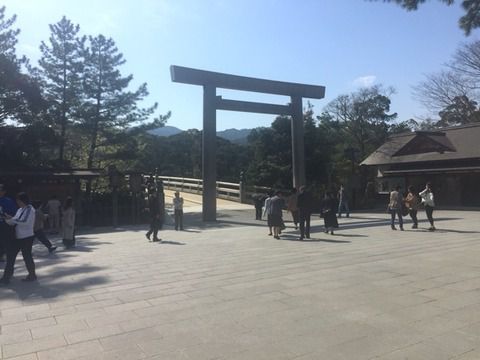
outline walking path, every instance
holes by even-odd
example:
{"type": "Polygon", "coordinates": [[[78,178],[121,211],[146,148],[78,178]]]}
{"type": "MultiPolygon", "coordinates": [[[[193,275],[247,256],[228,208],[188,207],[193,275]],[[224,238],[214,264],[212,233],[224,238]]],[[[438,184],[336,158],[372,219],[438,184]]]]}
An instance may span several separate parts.
{"type": "Polygon", "coordinates": [[[53,359],[220,359],[239,360],[286,359],[305,360],[309,359],[346,360],[446,359],[467,360],[480,359],[480,216],[478,212],[436,211],[438,232],[428,232],[426,222],[421,222],[419,230],[413,231],[407,222],[404,232],[389,230],[388,214],[366,213],[340,219],[341,229],[333,236],[322,233],[321,218],[313,221],[312,240],[298,241],[298,234],[289,224],[280,241],[268,236],[264,221],[254,221],[254,210],[252,205],[248,210],[223,210],[217,222],[203,226],[193,212],[186,219],[187,231],[175,232],[169,225],[160,233],[165,242],[149,243],[144,236],[145,228],[139,227],[115,231],[99,228],[97,233],[79,235],[75,250],[61,250],[51,256],[40,244],[34,249],[39,281],[30,285],[17,280],[26,275],[21,258],[17,264],[16,277],[9,288],[0,288],[0,359],[42,360],[53,359]]]}

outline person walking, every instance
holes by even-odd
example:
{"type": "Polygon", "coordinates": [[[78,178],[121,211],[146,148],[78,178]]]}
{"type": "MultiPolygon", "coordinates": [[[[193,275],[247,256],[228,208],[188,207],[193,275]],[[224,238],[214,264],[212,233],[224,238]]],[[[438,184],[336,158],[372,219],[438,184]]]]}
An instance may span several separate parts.
{"type": "Polygon", "coordinates": [[[17,193],[16,200],[19,209],[13,217],[7,214],[3,215],[7,224],[15,228],[15,239],[7,244],[7,260],[3,275],[3,276],[0,280],[1,285],[8,285],[14,273],[14,267],[17,255],[21,251],[26,266],[28,271],[28,276],[22,280],[29,282],[36,280],[35,264],[32,255],[32,247],[34,239],[34,232],[35,210],[30,203],[29,197],[25,192],[17,193]]]}
{"type": "Polygon", "coordinates": [[[54,193],[48,201],[46,207],[47,207],[48,217],[48,221],[50,229],[52,233],[58,234],[60,229],[61,206],[61,202],[58,200],[56,195],[54,193]]]}
{"type": "Polygon", "coordinates": [[[313,201],[311,194],[307,190],[304,185],[300,187],[299,192],[297,199],[297,204],[299,215],[300,239],[301,241],[306,237],[308,240],[310,237],[310,224],[313,201]]]}
{"type": "Polygon", "coordinates": [[[285,205],[285,202],[280,191],[277,191],[271,199],[271,205],[270,203],[271,211],[271,224],[273,228],[273,234],[275,239],[280,239],[280,235],[283,225],[283,209],[285,205]]]}
{"type": "Polygon", "coordinates": [[[264,213],[263,215],[267,217],[267,225],[269,229],[269,231],[268,235],[271,236],[273,235],[272,231],[273,229],[271,213],[272,213],[271,202],[273,195],[271,192],[269,192],[266,199],[265,198],[264,207],[264,213]]]}
{"type": "Polygon", "coordinates": [[[15,231],[13,227],[8,225],[5,220],[5,215],[14,216],[17,210],[16,204],[14,200],[7,196],[6,197],[7,192],[6,188],[4,184],[0,184],[0,261],[5,261],[5,257],[7,253],[7,245],[14,239],[15,235],[15,231]]]}
{"type": "Polygon", "coordinates": [[[62,229],[62,237],[64,246],[68,249],[75,247],[75,212],[73,204],[73,200],[71,197],[67,197],[63,210],[62,229]]]}
{"type": "Polygon", "coordinates": [[[36,239],[37,239],[47,248],[50,253],[54,252],[58,248],[52,244],[49,240],[44,232],[44,228],[45,216],[41,208],[41,201],[34,201],[33,204],[35,211],[34,234],[36,239]]]}
{"type": "Polygon", "coordinates": [[[255,211],[255,220],[262,220],[262,210],[266,196],[263,194],[258,193],[258,194],[251,195],[254,203],[255,211]]]}
{"type": "Polygon", "coordinates": [[[342,217],[342,211],[345,210],[346,214],[347,219],[348,218],[350,214],[348,202],[348,197],[344,188],[343,184],[341,184],[337,195],[338,203],[338,217],[342,217]]]}
{"type": "Polygon", "coordinates": [[[175,226],[175,230],[179,230],[177,229],[183,230],[183,205],[184,201],[183,197],[180,197],[180,194],[177,190],[175,193],[175,197],[173,198],[174,216],[175,226]]]}
{"type": "Polygon", "coordinates": [[[432,185],[429,181],[428,183],[427,181],[425,189],[421,192],[420,191],[419,195],[422,199],[422,203],[423,203],[425,208],[426,214],[430,224],[430,228],[428,230],[432,231],[436,230],[435,226],[434,225],[433,213],[435,205],[434,196],[434,194],[432,190],[432,185]]]}
{"type": "Polygon", "coordinates": [[[419,199],[417,195],[413,186],[409,186],[408,188],[408,192],[404,202],[408,210],[408,212],[413,222],[412,229],[417,229],[418,227],[418,221],[417,214],[419,202],[419,199]]]}
{"type": "Polygon", "coordinates": [[[321,215],[324,219],[325,233],[331,232],[329,233],[334,236],[334,229],[338,227],[338,222],[336,214],[336,203],[334,193],[327,192],[322,203],[321,215]]]}
{"type": "Polygon", "coordinates": [[[160,201],[156,190],[149,196],[148,203],[149,201],[149,206],[148,210],[150,215],[150,227],[148,231],[145,235],[148,239],[154,242],[158,242],[162,240],[158,236],[158,232],[161,228],[163,223],[163,210],[160,205],[160,201]],[[153,233],[153,239],[150,238],[153,233]]]}
{"type": "Polygon", "coordinates": [[[391,215],[391,230],[398,230],[395,226],[395,218],[398,214],[398,219],[400,230],[403,231],[403,222],[402,211],[403,197],[400,191],[401,188],[398,184],[390,194],[390,198],[388,206],[389,211],[391,215]]]}
{"type": "Polygon", "coordinates": [[[297,203],[297,197],[298,197],[296,188],[291,189],[291,193],[288,198],[287,203],[287,209],[292,215],[292,219],[296,230],[298,229],[299,215],[297,203]]]}

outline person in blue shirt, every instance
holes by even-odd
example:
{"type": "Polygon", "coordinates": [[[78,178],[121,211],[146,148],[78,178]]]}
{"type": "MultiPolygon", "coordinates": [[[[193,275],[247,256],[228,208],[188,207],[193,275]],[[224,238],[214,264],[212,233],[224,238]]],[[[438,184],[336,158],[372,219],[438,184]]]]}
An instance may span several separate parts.
{"type": "Polygon", "coordinates": [[[5,257],[7,247],[10,242],[14,240],[14,228],[5,223],[4,215],[14,216],[17,210],[17,207],[15,201],[9,197],[5,196],[7,192],[4,184],[0,184],[0,261],[4,261],[4,255],[5,257]]]}

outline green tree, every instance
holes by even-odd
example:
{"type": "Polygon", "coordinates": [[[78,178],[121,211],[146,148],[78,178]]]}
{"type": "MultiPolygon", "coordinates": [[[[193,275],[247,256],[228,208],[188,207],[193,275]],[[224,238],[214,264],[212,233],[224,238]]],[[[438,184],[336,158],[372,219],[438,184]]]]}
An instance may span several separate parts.
{"type": "Polygon", "coordinates": [[[27,124],[32,122],[45,107],[45,103],[41,95],[41,91],[39,86],[35,79],[26,74],[22,73],[21,68],[19,63],[0,53],[0,125],[4,123],[7,119],[27,124]]]}
{"type": "Polygon", "coordinates": [[[409,132],[413,131],[419,128],[420,125],[416,120],[412,119],[407,119],[409,120],[399,122],[397,123],[390,124],[389,128],[388,129],[388,134],[390,135],[402,133],[409,132]]]}
{"type": "Polygon", "coordinates": [[[453,126],[471,123],[480,121],[480,113],[477,102],[469,99],[467,96],[459,96],[454,98],[452,103],[439,112],[440,119],[436,125],[440,127],[453,126]]]}
{"type": "Polygon", "coordinates": [[[21,30],[13,28],[16,19],[15,15],[6,19],[5,11],[5,7],[1,7],[0,10],[0,125],[5,123],[7,119],[19,122],[27,123],[31,123],[45,105],[41,96],[40,89],[35,80],[30,76],[24,73],[22,67],[28,64],[26,57],[18,58],[16,52],[17,37],[21,30]]]}
{"type": "Polygon", "coordinates": [[[94,37],[88,36],[88,47],[84,48],[83,98],[78,119],[81,128],[88,140],[88,147],[86,157],[86,165],[89,169],[95,166],[99,157],[108,153],[115,152],[114,145],[122,142],[124,138],[122,132],[133,126],[138,125],[146,121],[156,108],[157,104],[147,108],[141,108],[136,105],[148,95],[146,83],[142,84],[136,91],[128,91],[133,75],[123,77],[119,67],[125,63],[123,56],[118,50],[113,40],[102,35],[94,37]]]}
{"type": "Polygon", "coordinates": [[[397,113],[389,114],[391,102],[387,93],[394,90],[385,90],[380,86],[373,86],[360,89],[353,93],[339,96],[331,102],[325,107],[325,111],[331,119],[340,123],[343,135],[343,141],[345,148],[352,147],[358,151],[359,159],[363,159],[384,142],[388,134],[389,123],[397,117],[397,113]]]}
{"type": "Polygon", "coordinates": [[[252,130],[248,138],[248,143],[252,150],[253,158],[247,172],[247,179],[255,179],[255,185],[269,186],[287,189],[292,186],[292,167],[291,138],[291,118],[287,116],[278,116],[273,122],[270,128],[259,128],[252,130]]]}
{"type": "Polygon", "coordinates": [[[1,156],[0,169],[11,170],[27,168],[50,167],[50,152],[53,150],[51,145],[55,143],[55,136],[51,128],[45,126],[40,122],[36,122],[25,127],[7,126],[0,127],[0,150],[1,156]]]}
{"type": "Polygon", "coordinates": [[[326,188],[332,188],[333,184],[338,182],[339,175],[343,170],[344,165],[343,152],[345,147],[344,143],[345,139],[342,133],[342,127],[339,121],[335,119],[328,112],[324,111],[317,118],[318,125],[317,148],[317,156],[321,158],[323,163],[322,169],[324,172],[319,179],[321,184],[325,184],[326,188]]]}
{"type": "MultiPolygon", "coordinates": [[[[464,0],[461,2],[463,10],[466,12],[459,20],[459,25],[464,31],[467,36],[471,34],[471,31],[479,27],[480,25],[480,5],[478,0],[464,0]]],[[[394,2],[398,4],[404,8],[409,11],[417,10],[420,5],[426,2],[426,0],[382,0],[385,2],[394,2]]],[[[454,4],[454,0],[438,0],[448,5],[454,4]]]]}
{"type": "Polygon", "coordinates": [[[324,190],[331,183],[332,177],[334,151],[336,142],[335,134],[325,123],[320,120],[320,117],[315,118],[313,107],[309,103],[304,113],[304,125],[305,133],[304,137],[305,151],[306,179],[307,183],[313,185],[320,190],[324,190]]]}
{"type": "MultiPolygon", "coordinates": [[[[137,126],[130,127],[126,132],[120,129],[112,130],[112,135],[109,140],[110,145],[102,147],[108,150],[103,150],[101,156],[98,156],[97,166],[104,168],[111,164],[115,164],[118,170],[123,171],[129,171],[133,170],[151,172],[156,168],[160,167],[159,163],[153,166],[145,167],[141,160],[149,159],[151,153],[146,148],[147,143],[150,143],[153,136],[148,131],[164,126],[171,115],[169,111],[167,114],[158,116],[151,123],[143,123],[137,126]]],[[[82,134],[82,130],[78,133],[82,134]]]]}
{"type": "Polygon", "coordinates": [[[73,124],[82,95],[81,88],[81,77],[83,66],[82,50],[85,42],[85,37],[79,37],[80,26],[74,24],[64,16],[57,24],[49,25],[51,33],[48,43],[42,41],[40,47],[42,56],[39,62],[40,69],[39,73],[45,90],[45,96],[49,104],[50,115],[53,120],[53,125],[59,137],[59,142],[58,155],[59,165],[63,165],[64,160],[65,148],[67,141],[68,127],[73,124]]]}
{"type": "Polygon", "coordinates": [[[190,177],[201,178],[200,168],[201,164],[201,131],[192,129],[173,136],[165,137],[156,136],[152,134],[146,134],[143,138],[143,150],[139,152],[136,168],[146,171],[152,171],[157,168],[161,174],[183,177],[190,177]]]}
{"type": "Polygon", "coordinates": [[[7,18],[5,13],[6,9],[4,5],[3,7],[0,7],[0,53],[11,60],[16,61],[16,45],[18,41],[17,37],[20,33],[20,29],[16,29],[12,28],[16,20],[16,14],[9,18],[7,18]]]}

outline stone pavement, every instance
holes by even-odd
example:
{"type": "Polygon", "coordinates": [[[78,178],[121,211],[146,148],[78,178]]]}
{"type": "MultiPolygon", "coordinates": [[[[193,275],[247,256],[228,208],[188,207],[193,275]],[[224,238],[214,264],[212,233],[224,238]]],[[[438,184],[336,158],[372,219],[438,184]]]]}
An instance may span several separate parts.
{"type": "Polygon", "coordinates": [[[176,232],[169,226],[162,233],[163,243],[148,243],[141,227],[112,232],[104,228],[102,232],[79,235],[77,249],[49,254],[38,244],[35,249],[39,281],[34,284],[22,284],[18,279],[25,275],[24,265],[19,258],[15,280],[9,288],[0,288],[0,359],[44,360],[51,359],[204,359],[259,360],[266,359],[389,360],[404,359],[465,360],[480,359],[480,217],[478,212],[436,211],[438,232],[426,232],[426,223],[422,222],[419,230],[391,231],[386,221],[387,214],[362,213],[341,221],[341,229],[333,236],[322,233],[321,220],[316,217],[313,223],[315,231],[310,241],[298,241],[295,230],[289,226],[280,241],[268,236],[264,222],[251,220],[254,215],[253,209],[224,211],[216,224],[201,227],[192,214],[187,231],[176,232]]]}

